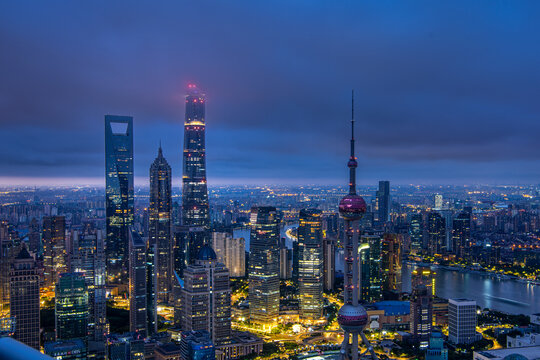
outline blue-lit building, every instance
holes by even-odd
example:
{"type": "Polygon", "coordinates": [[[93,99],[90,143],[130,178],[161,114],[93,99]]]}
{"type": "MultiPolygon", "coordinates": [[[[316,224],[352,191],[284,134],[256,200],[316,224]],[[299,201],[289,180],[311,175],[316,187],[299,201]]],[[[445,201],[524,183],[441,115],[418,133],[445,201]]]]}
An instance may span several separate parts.
{"type": "Polygon", "coordinates": [[[86,345],[88,338],[89,302],[88,289],[84,274],[80,273],[65,273],[60,275],[55,291],[55,318],[56,340],[63,340],[82,339],[86,345]]]}
{"type": "Polygon", "coordinates": [[[210,335],[207,331],[189,331],[182,333],[182,339],[180,343],[182,358],[184,360],[215,360],[215,350],[214,345],[211,340],[210,335]]]}
{"type": "Polygon", "coordinates": [[[428,347],[426,351],[426,355],[425,360],[448,360],[448,350],[444,346],[444,340],[442,334],[439,332],[433,332],[430,337],[428,347]]]}
{"type": "Polygon", "coordinates": [[[107,336],[107,352],[109,360],[145,360],[144,351],[144,346],[145,344],[144,339],[141,334],[132,333],[120,334],[112,334],[107,336]]]}
{"type": "Polygon", "coordinates": [[[133,143],[133,117],[105,115],[105,151],[106,173],[106,243],[107,275],[111,283],[127,283],[128,271],[129,227],[133,224],[134,208],[133,143]]]}

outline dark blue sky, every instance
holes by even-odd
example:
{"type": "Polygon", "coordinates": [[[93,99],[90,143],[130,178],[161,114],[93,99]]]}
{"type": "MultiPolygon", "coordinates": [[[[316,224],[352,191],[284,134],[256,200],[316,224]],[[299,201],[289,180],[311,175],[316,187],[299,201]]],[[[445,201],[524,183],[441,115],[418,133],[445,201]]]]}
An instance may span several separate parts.
{"type": "Polygon", "coordinates": [[[135,153],[135,174],[144,185],[160,139],[176,180],[180,180],[184,91],[187,82],[195,82],[208,93],[207,118],[207,153],[209,183],[345,183],[351,87],[357,91],[356,111],[360,183],[368,184],[384,178],[396,183],[537,183],[540,178],[540,2],[536,1],[312,1],[2,1],[0,7],[0,183],[20,181],[33,182],[104,182],[104,114],[134,115],[135,153]]]}

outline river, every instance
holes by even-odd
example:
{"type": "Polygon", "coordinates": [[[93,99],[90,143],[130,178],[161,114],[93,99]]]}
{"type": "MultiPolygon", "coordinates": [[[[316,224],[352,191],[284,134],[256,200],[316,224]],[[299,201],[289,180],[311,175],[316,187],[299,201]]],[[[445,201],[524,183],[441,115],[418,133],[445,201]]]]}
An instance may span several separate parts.
{"type": "MultiPolygon", "coordinates": [[[[522,283],[512,279],[503,280],[495,278],[486,274],[454,271],[436,267],[432,268],[436,273],[436,282],[435,287],[436,295],[443,298],[467,298],[472,300],[476,300],[477,304],[483,308],[488,308],[514,314],[524,314],[529,315],[535,313],[540,313],[540,298],[535,300],[535,295],[540,297],[540,286],[522,283]]],[[[415,266],[410,264],[404,264],[402,271],[402,291],[411,292],[411,273],[415,266]]]]}

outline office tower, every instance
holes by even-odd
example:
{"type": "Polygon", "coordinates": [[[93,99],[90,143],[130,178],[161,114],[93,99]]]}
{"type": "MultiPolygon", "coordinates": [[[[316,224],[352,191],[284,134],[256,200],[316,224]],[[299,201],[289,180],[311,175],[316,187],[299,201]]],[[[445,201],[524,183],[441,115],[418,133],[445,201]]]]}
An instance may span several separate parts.
{"type": "Polygon", "coordinates": [[[431,294],[434,296],[436,295],[436,273],[428,267],[418,267],[413,270],[411,276],[411,280],[412,288],[422,285],[426,286],[431,294]]]}
{"type": "Polygon", "coordinates": [[[462,259],[469,255],[468,251],[471,245],[471,214],[464,211],[459,214],[453,221],[452,238],[452,250],[458,257],[462,259]]]}
{"type": "Polygon", "coordinates": [[[176,360],[181,358],[181,348],[178,344],[172,343],[167,343],[157,346],[154,351],[155,356],[154,360],[176,360]]]}
{"type": "Polygon", "coordinates": [[[300,250],[299,267],[299,284],[300,312],[301,318],[305,321],[315,321],[320,319],[323,315],[323,279],[324,281],[323,252],[322,213],[320,210],[308,209],[302,209],[299,214],[298,241],[300,250]]]}
{"type": "Polygon", "coordinates": [[[39,224],[36,218],[32,218],[32,219],[29,226],[28,241],[29,248],[28,249],[29,251],[36,255],[40,252],[41,243],[40,228],[39,224]]]}
{"type": "Polygon", "coordinates": [[[428,268],[416,268],[412,273],[411,286],[412,290],[410,304],[411,332],[415,339],[415,340],[419,342],[421,348],[426,348],[428,345],[428,341],[431,333],[433,318],[433,305],[434,273],[428,268]]]}
{"type": "Polygon", "coordinates": [[[444,338],[440,332],[433,332],[429,340],[429,345],[426,352],[425,360],[448,360],[448,349],[444,348],[444,338]]]}
{"type": "Polygon", "coordinates": [[[87,286],[89,302],[89,317],[88,321],[89,339],[94,342],[99,342],[99,345],[104,345],[105,337],[108,331],[108,325],[106,315],[106,288],[105,265],[104,242],[102,230],[87,227],[80,236],[78,231],[73,233],[72,238],[73,243],[70,258],[71,258],[69,271],[83,274],[87,286]]]}
{"type": "Polygon", "coordinates": [[[149,336],[157,332],[157,295],[158,291],[157,284],[157,270],[156,266],[157,250],[157,245],[149,243],[147,246],[146,255],[146,295],[147,333],[146,335],[149,336]]]}
{"type": "Polygon", "coordinates": [[[210,334],[206,331],[182,331],[182,336],[180,344],[181,350],[181,360],[215,360],[216,358],[215,349],[211,339],[210,334]]]}
{"type": "Polygon", "coordinates": [[[83,273],[62,273],[60,276],[56,285],[55,294],[55,318],[56,340],[62,340],[81,339],[86,343],[88,339],[88,322],[89,314],[88,291],[85,279],[83,273]]]}
{"type": "Polygon", "coordinates": [[[414,255],[420,255],[423,251],[423,220],[421,214],[412,214],[411,221],[409,227],[409,233],[411,241],[410,252],[414,255]]]}
{"type": "Polygon", "coordinates": [[[76,338],[78,339],[64,340],[44,343],[44,352],[52,358],[60,360],[86,360],[88,355],[86,346],[83,340],[76,338]]]}
{"type": "Polygon", "coordinates": [[[448,312],[449,325],[448,330],[449,330],[448,337],[449,341],[455,344],[470,344],[476,341],[476,328],[477,322],[476,301],[465,299],[449,299],[448,312]]]}
{"type": "Polygon", "coordinates": [[[181,328],[185,331],[208,331],[213,342],[217,345],[227,342],[231,337],[231,291],[229,281],[229,272],[223,263],[218,262],[216,254],[209,245],[205,245],[200,251],[196,260],[184,270],[184,286],[181,292],[182,296],[181,302],[182,310],[182,324],[181,328]]]}
{"type": "Polygon", "coordinates": [[[269,328],[276,324],[279,314],[280,285],[279,276],[279,229],[280,219],[275,207],[255,207],[251,209],[251,235],[250,246],[249,279],[250,319],[266,328],[269,328]]]}
{"type": "Polygon", "coordinates": [[[66,271],[65,252],[65,216],[47,216],[43,218],[43,242],[44,252],[43,257],[44,265],[44,284],[47,288],[55,285],[59,275],[60,274],[66,271]]]}
{"type": "Polygon", "coordinates": [[[147,247],[145,242],[138,233],[134,231],[130,231],[129,235],[130,239],[129,246],[129,262],[130,266],[129,271],[129,275],[130,325],[130,331],[140,333],[144,338],[147,334],[147,262],[146,255],[147,247]]]}
{"type": "Polygon", "coordinates": [[[219,262],[224,263],[227,268],[230,272],[231,277],[245,277],[245,239],[241,237],[239,238],[234,238],[229,232],[214,232],[212,244],[217,256],[219,262]]]}
{"type": "Polygon", "coordinates": [[[382,300],[383,272],[381,267],[382,263],[382,257],[381,236],[377,234],[366,234],[361,236],[361,240],[362,242],[359,248],[361,282],[361,301],[368,303],[376,302],[382,300]]]}
{"type": "Polygon", "coordinates": [[[340,309],[337,316],[338,322],[344,332],[344,339],[341,346],[341,351],[344,359],[353,360],[358,360],[359,354],[358,336],[361,336],[363,342],[371,354],[373,359],[377,358],[363,331],[368,321],[367,313],[364,307],[359,304],[361,284],[359,238],[360,233],[359,224],[362,217],[366,211],[366,204],[363,198],[356,193],[356,169],[358,165],[354,152],[354,99],[352,103],[350,157],[348,162],[349,174],[349,193],[339,202],[339,210],[340,214],[345,220],[344,261],[345,265],[344,274],[344,304],[340,309]]]}
{"type": "Polygon", "coordinates": [[[402,266],[401,255],[401,236],[397,234],[384,234],[382,245],[382,260],[383,282],[383,290],[395,293],[400,293],[402,288],[401,277],[402,266]]]}
{"type": "Polygon", "coordinates": [[[443,206],[443,196],[440,194],[435,194],[434,197],[434,210],[442,210],[443,206]]]}
{"type": "Polygon", "coordinates": [[[0,220],[0,316],[6,316],[9,310],[10,296],[10,273],[14,259],[19,254],[20,248],[20,239],[17,232],[13,230],[13,226],[6,221],[0,220]]]}
{"type": "Polygon", "coordinates": [[[157,289],[158,289],[157,300],[160,303],[168,303],[172,289],[172,274],[174,266],[173,261],[173,243],[171,233],[172,200],[171,183],[171,168],[164,157],[160,146],[158,151],[158,155],[150,168],[150,194],[149,217],[149,243],[156,246],[157,250],[156,263],[157,289]]]}
{"type": "Polygon", "coordinates": [[[184,143],[183,162],[183,166],[182,211],[182,225],[188,227],[199,227],[197,235],[190,238],[189,250],[187,264],[191,263],[196,257],[201,247],[208,242],[209,220],[209,210],[206,171],[205,136],[205,108],[206,98],[204,94],[198,90],[195,85],[191,84],[188,87],[188,92],[185,102],[184,143]]]}
{"type": "Polygon", "coordinates": [[[433,255],[438,254],[442,254],[446,252],[446,226],[445,219],[437,212],[432,211],[428,215],[428,238],[429,254],[433,256],[433,255]]]}
{"type": "Polygon", "coordinates": [[[133,224],[134,208],[133,142],[133,117],[105,115],[105,145],[106,179],[106,243],[107,277],[111,283],[127,284],[128,272],[129,227],[133,224]]]}
{"type": "Polygon", "coordinates": [[[38,350],[40,347],[40,313],[39,274],[35,261],[30,254],[24,245],[14,260],[9,274],[10,284],[10,316],[16,319],[14,338],[23,343],[38,350]]]}
{"type": "Polygon", "coordinates": [[[336,265],[335,260],[335,256],[336,240],[332,238],[328,238],[323,241],[323,247],[324,269],[324,290],[331,291],[334,289],[335,281],[335,267],[336,265]]]}
{"type": "MultiPolygon", "coordinates": [[[[292,249],[287,249],[286,242],[285,238],[280,238],[279,259],[279,276],[280,280],[288,280],[292,279],[295,273],[294,268],[295,267],[294,262],[295,258],[292,249]]],[[[298,246],[296,246],[297,252],[298,250],[298,246]]],[[[296,275],[298,273],[296,270],[296,275]]]]}
{"type": "Polygon", "coordinates": [[[390,207],[390,181],[379,181],[379,188],[376,194],[376,204],[377,220],[382,223],[389,221],[390,207]]]}

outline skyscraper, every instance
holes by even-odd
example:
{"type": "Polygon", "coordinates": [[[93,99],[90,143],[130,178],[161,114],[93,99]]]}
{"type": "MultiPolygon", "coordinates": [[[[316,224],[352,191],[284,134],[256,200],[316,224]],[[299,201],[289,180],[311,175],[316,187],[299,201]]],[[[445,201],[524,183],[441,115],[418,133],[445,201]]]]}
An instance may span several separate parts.
{"type": "Polygon", "coordinates": [[[382,261],[381,254],[382,250],[381,245],[381,235],[377,234],[366,234],[361,237],[362,243],[360,248],[361,280],[361,300],[370,303],[382,300],[383,274],[381,265],[382,261]]]}
{"type": "Polygon", "coordinates": [[[187,331],[207,331],[215,345],[219,345],[228,341],[231,335],[231,291],[229,281],[229,271],[222,263],[218,262],[216,254],[209,245],[205,245],[200,251],[195,262],[187,267],[184,272],[184,286],[182,290],[182,330],[187,331]]]}
{"type": "Polygon", "coordinates": [[[378,221],[382,223],[389,221],[390,205],[390,181],[379,181],[379,188],[376,194],[377,218],[378,221]]]}
{"type": "Polygon", "coordinates": [[[55,317],[56,339],[60,340],[81,339],[86,343],[88,339],[88,322],[89,314],[88,291],[85,279],[83,273],[62,273],[56,285],[55,298],[55,317]]]}
{"type": "Polygon", "coordinates": [[[459,214],[453,221],[452,236],[452,250],[458,257],[462,259],[469,255],[467,250],[470,248],[471,234],[471,214],[464,211],[459,214]]]}
{"type": "Polygon", "coordinates": [[[421,348],[425,348],[427,347],[432,328],[433,317],[434,273],[428,268],[418,268],[413,271],[411,279],[411,286],[412,290],[410,304],[411,332],[416,340],[419,342],[421,348]]]}
{"type": "Polygon", "coordinates": [[[182,225],[189,227],[198,227],[197,236],[193,236],[188,239],[192,242],[188,247],[189,251],[187,263],[191,263],[195,259],[203,245],[208,242],[209,220],[209,210],[206,171],[205,132],[205,109],[206,97],[195,85],[191,84],[188,87],[188,92],[185,102],[184,143],[183,162],[182,214],[182,225]]]}
{"type": "Polygon", "coordinates": [[[29,251],[36,255],[39,253],[41,245],[40,234],[40,227],[38,222],[36,218],[32,218],[29,227],[28,239],[29,251]]]}
{"type": "Polygon", "coordinates": [[[24,245],[20,252],[15,258],[9,275],[10,281],[10,316],[15,318],[16,324],[14,338],[27,345],[39,350],[40,346],[40,308],[39,277],[38,270],[35,261],[28,252],[24,245]]]}
{"type": "Polygon", "coordinates": [[[323,315],[323,281],[324,277],[323,256],[322,212],[320,210],[308,209],[300,210],[299,217],[298,238],[299,248],[301,248],[301,256],[299,259],[299,285],[300,307],[300,314],[303,319],[309,321],[315,321],[320,319],[323,315]]]}
{"type": "Polygon", "coordinates": [[[361,279],[359,241],[360,229],[359,230],[360,221],[366,210],[366,204],[363,198],[356,193],[356,169],[358,165],[354,151],[354,98],[352,104],[350,155],[348,163],[349,173],[349,193],[339,202],[339,211],[345,222],[344,257],[345,268],[344,269],[344,304],[340,309],[337,316],[338,323],[344,331],[344,339],[341,346],[341,350],[344,359],[358,360],[359,354],[358,337],[361,336],[363,341],[367,348],[371,353],[373,359],[377,358],[363,331],[368,321],[367,313],[364,307],[359,304],[361,284],[361,279]]]}
{"type": "Polygon", "coordinates": [[[401,272],[402,268],[401,255],[401,237],[397,234],[384,234],[382,245],[382,260],[383,282],[383,290],[397,293],[401,292],[401,272]]]}
{"type": "Polygon", "coordinates": [[[157,244],[147,244],[146,259],[146,299],[147,303],[146,307],[147,319],[147,337],[157,332],[157,295],[158,291],[157,282],[157,269],[156,265],[157,253],[157,244]]]}
{"type": "Polygon", "coordinates": [[[420,255],[423,251],[423,220],[421,214],[412,214],[411,221],[409,227],[409,233],[411,240],[411,254],[416,255],[420,255]]]}
{"type": "Polygon", "coordinates": [[[245,277],[245,239],[241,237],[239,238],[234,238],[231,233],[225,232],[214,232],[212,235],[212,245],[215,250],[219,262],[223,262],[230,272],[231,277],[245,277]]]}
{"type": "Polygon", "coordinates": [[[251,209],[251,237],[249,267],[249,282],[250,320],[266,327],[270,327],[276,323],[279,315],[280,284],[279,279],[279,225],[280,221],[279,216],[275,207],[255,207],[251,209]]]}
{"type": "Polygon", "coordinates": [[[107,275],[110,283],[127,283],[128,271],[129,228],[133,224],[134,206],[133,146],[133,117],[105,115],[105,158],[106,166],[106,237],[107,275]]]}
{"type": "Polygon", "coordinates": [[[324,289],[331,292],[334,288],[335,282],[335,267],[336,265],[335,260],[335,256],[336,240],[332,238],[328,238],[323,241],[324,270],[324,289]]]}
{"type": "Polygon", "coordinates": [[[129,248],[130,261],[129,275],[130,325],[130,331],[139,333],[146,337],[147,331],[147,273],[147,263],[146,254],[147,248],[145,242],[138,233],[134,231],[130,231],[129,248]]]}
{"type": "Polygon", "coordinates": [[[449,322],[448,331],[449,331],[448,336],[449,341],[455,344],[469,344],[476,341],[476,328],[477,322],[476,301],[465,299],[449,299],[448,310],[448,318],[449,322]]]}
{"type": "Polygon", "coordinates": [[[446,224],[445,219],[437,212],[433,211],[428,214],[428,238],[429,254],[433,256],[433,255],[438,254],[442,254],[446,252],[446,224]]]}
{"type": "Polygon", "coordinates": [[[172,208],[171,177],[171,168],[164,157],[160,146],[158,151],[158,155],[150,168],[150,195],[149,218],[149,241],[151,245],[155,245],[157,250],[156,259],[157,295],[157,301],[161,303],[168,303],[171,295],[174,264],[173,263],[173,243],[171,235],[171,212],[172,208]]]}
{"type": "Polygon", "coordinates": [[[108,331],[108,326],[106,316],[106,291],[104,241],[102,230],[87,227],[82,234],[74,232],[72,236],[73,244],[69,271],[83,274],[87,286],[89,301],[89,317],[88,321],[89,335],[90,340],[104,345],[105,340],[105,336],[108,331]]]}
{"type": "Polygon", "coordinates": [[[59,274],[66,271],[65,252],[65,216],[45,216],[43,220],[44,268],[44,282],[45,286],[50,287],[56,284],[59,274]]]}

